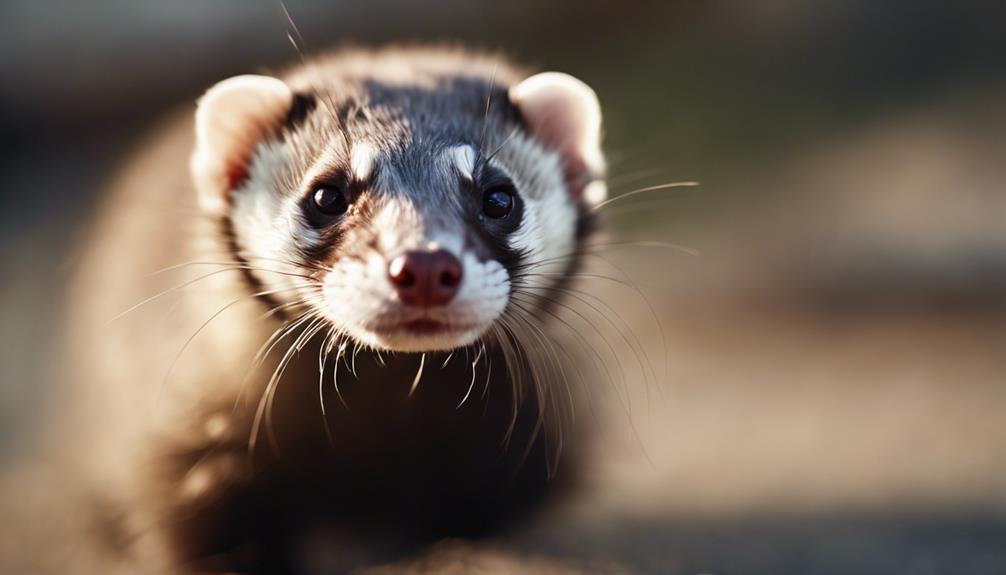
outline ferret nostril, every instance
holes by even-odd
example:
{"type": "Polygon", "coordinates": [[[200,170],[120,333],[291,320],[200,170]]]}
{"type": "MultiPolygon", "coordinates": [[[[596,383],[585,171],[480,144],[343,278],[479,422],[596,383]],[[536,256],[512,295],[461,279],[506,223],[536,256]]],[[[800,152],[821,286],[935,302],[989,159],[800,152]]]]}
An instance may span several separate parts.
{"type": "Polygon", "coordinates": [[[440,280],[441,285],[445,287],[456,287],[460,282],[460,274],[455,270],[446,270],[441,273],[440,280]]]}
{"type": "Polygon", "coordinates": [[[437,280],[444,296],[452,297],[460,283],[462,278],[462,271],[461,262],[454,256],[448,252],[442,250],[435,253],[437,273],[437,280]]]}

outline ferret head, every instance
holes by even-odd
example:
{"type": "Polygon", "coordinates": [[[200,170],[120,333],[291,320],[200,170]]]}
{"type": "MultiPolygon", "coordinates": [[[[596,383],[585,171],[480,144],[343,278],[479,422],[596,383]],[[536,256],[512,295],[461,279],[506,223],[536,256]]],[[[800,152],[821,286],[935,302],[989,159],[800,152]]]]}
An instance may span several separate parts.
{"type": "Polygon", "coordinates": [[[505,64],[460,53],[410,50],[344,54],[304,65],[281,78],[242,75],[216,84],[201,98],[196,115],[196,148],[192,160],[193,176],[204,208],[225,222],[235,255],[250,268],[248,278],[259,292],[292,309],[302,306],[346,337],[378,349],[402,351],[452,350],[475,342],[503,317],[519,292],[525,310],[541,304],[572,264],[589,205],[604,198],[599,105],[592,89],[569,75],[551,72],[526,77],[505,64]]]}

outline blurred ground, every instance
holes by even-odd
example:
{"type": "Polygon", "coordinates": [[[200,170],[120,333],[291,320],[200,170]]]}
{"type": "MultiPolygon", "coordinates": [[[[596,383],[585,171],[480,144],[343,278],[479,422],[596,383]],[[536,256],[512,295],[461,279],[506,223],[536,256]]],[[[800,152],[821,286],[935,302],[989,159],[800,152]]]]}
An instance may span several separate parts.
{"type": "MultiPolygon", "coordinates": [[[[514,2],[448,2],[437,6],[382,0],[368,3],[288,3],[313,48],[343,41],[458,38],[582,76],[597,89],[606,108],[615,193],[673,180],[701,180],[702,188],[645,195],[606,207],[614,239],[665,240],[698,248],[699,258],[656,248],[609,248],[619,270],[597,261],[606,275],[628,274],[647,293],[664,333],[635,293],[606,280],[587,280],[585,289],[610,297],[647,348],[661,384],[645,386],[628,349],[619,348],[633,384],[597,398],[597,444],[583,497],[524,531],[486,543],[447,543],[424,558],[374,569],[376,573],[496,572],[791,573],[1006,573],[1006,110],[1006,52],[1000,28],[1006,13],[998,3],[890,2],[514,2]]],[[[146,125],[220,78],[291,60],[282,13],[273,2],[158,3],[11,0],[0,7],[4,60],[0,61],[0,126],[4,131],[0,169],[0,454],[6,464],[31,453],[35,414],[60,395],[59,383],[47,378],[58,333],[62,283],[72,266],[75,237],[85,228],[105,179],[146,125]]]]}

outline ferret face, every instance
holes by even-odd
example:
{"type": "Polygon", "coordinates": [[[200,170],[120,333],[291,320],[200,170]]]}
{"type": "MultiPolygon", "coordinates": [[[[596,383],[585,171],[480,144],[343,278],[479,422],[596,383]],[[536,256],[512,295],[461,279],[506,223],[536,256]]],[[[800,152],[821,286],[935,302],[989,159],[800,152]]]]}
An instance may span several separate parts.
{"type": "MultiPolygon", "coordinates": [[[[280,143],[265,147],[257,156],[247,183],[234,193],[232,218],[239,243],[248,249],[250,262],[279,260],[296,263],[300,273],[315,278],[318,284],[285,294],[287,300],[315,291],[307,302],[339,329],[358,341],[378,348],[405,351],[448,349],[470,344],[489,329],[507,307],[519,265],[562,255],[573,251],[577,208],[564,192],[561,174],[553,161],[529,174],[507,166],[499,156],[485,162],[470,143],[454,142],[436,149],[383,148],[366,140],[353,142],[347,155],[340,139],[306,169],[298,166],[291,146],[280,143]]],[[[261,283],[275,289],[298,284],[298,278],[260,272],[261,283]]]]}
{"type": "MultiPolygon", "coordinates": [[[[393,351],[448,350],[472,344],[503,319],[510,306],[535,307],[567,270],[575,251],[584,199],[571,191],[567,158],[531,127],[513,100],[514,89],[492,85],[490,78],[449,76],[446,81],[385,83],[341,79],[342,92],[312,76],[295,76],[282,83],[290,89],[290,105],[275,104],[276,110],[287,109],[280,129],[263,130],[244,161],[225,172],[229,188],[221,213],[229,225],[238,256],[248,263],[256,284],[274,300],[291,309],[302,308],[360,344],[393,351]],[[491,89],[497,108],[485,111],[491,89]]],[[[198,184],[200,159],[198,146],[193,165],[198,184]]],[[[269,84],[274,93],[284,94],[280,84],[269,84]]]]}

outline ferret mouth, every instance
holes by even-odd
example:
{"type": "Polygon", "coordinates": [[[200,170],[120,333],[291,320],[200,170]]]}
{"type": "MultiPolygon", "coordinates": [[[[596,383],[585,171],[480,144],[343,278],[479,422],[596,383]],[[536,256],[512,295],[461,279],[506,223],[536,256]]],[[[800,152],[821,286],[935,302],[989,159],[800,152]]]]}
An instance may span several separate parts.
{"type": "Polygon", "coordinates": [[[481,335],[485,328],[477,324],[451,322],[427,317],[419,317],[406,320],[384,323],[367,328],[366,340],[380,348],[397,351],[410,352],[421,352],[454,349],[471,343],[481,335]]]}
{"type": "Polygon", "coordinates": [[[420,318],[399,323],[376,331],[388,333],[389,332],[395,332],[418,336],[445,335],[470,330],[475,326],[454,324],[428,318],[420,318]]]}

